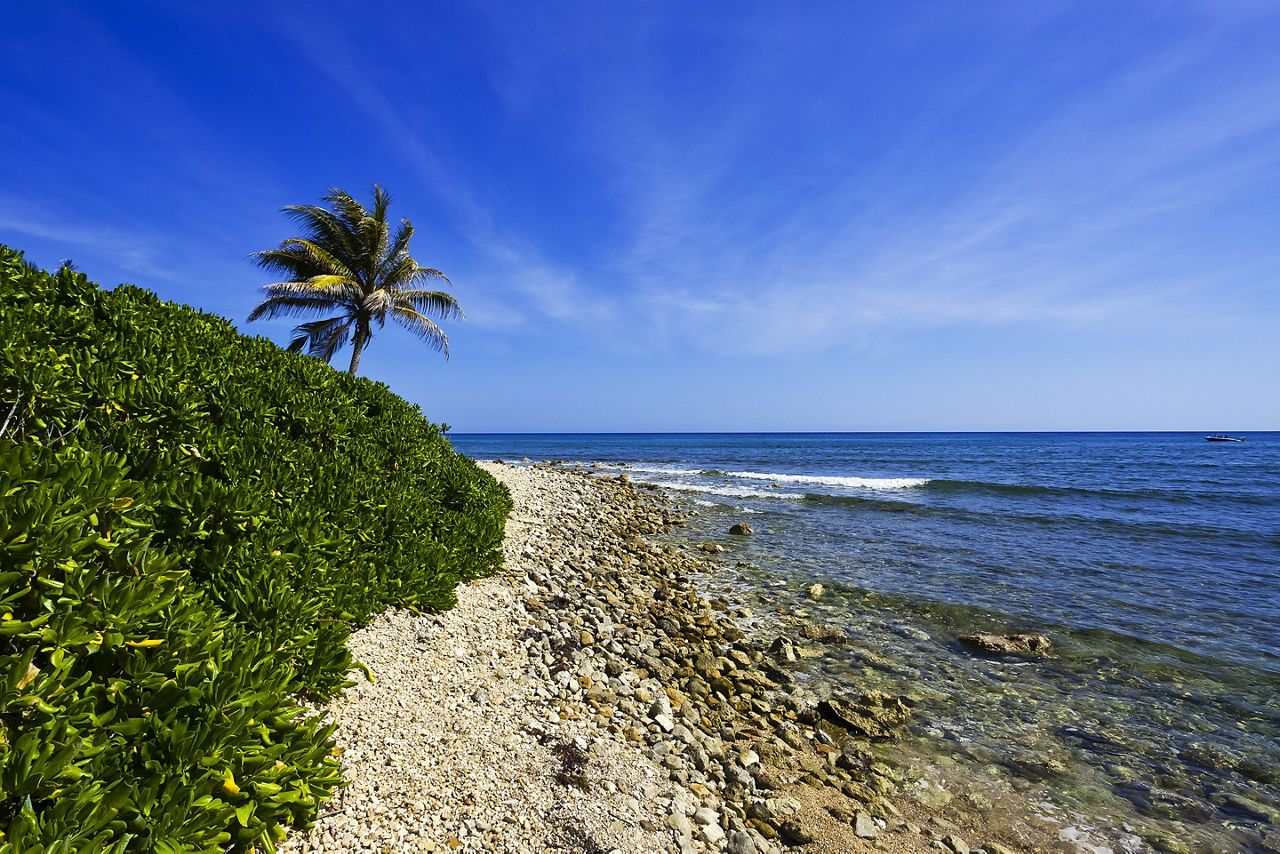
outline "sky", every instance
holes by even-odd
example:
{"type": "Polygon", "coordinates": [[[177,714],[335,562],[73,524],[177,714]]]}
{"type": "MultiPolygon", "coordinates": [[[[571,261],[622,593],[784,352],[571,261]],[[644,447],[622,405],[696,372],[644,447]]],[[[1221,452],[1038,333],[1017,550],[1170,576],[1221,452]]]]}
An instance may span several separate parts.
{"type": "Polygon", "coordinates": [[[368,200],[376,182],[392,194],[391,216],[413,221],[413,256],[447,274],[467,319],[443,323],[452,351],[448,361],[397,327],[378,331],[359,368],[458,432],[881,430],[1280,430],[1280,4],[1248,1],[734,2],[109,3],[26,3],[6,10],[0,52],[0,239],[50,269],[67,259],[106,288],[125,281],[231,319],[241,331],[286,343],[294,320],[245,323],[269,280],[249,256],[297,234],[282,206],[319,203],[331,186],[368,200]]]}

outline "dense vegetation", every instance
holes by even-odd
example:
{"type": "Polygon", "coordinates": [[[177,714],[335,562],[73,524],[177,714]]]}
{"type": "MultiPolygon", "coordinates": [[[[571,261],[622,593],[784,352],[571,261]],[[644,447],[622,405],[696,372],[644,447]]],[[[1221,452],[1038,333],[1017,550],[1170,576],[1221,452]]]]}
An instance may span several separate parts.
{"type": "Polygon", "coordinates": [[[28,266],[20,254],[0,245],[0,721],[0,852],[96,850],[210,851],[272,847],[287,825],[306,824],[340,780],[327,725],[302,713],[299,699],[329,697],[343,688],[352,663],[344,645],[349,633],[387,605],[436,609],[452,605],[456,583],[496,569],[509,497],[502,486],[452,449],[437,427],[382,385],[336,372],[321,362],[236,333],[228,323],[127,285],[107,292],[68,269],[51,275],[28,266]]]}

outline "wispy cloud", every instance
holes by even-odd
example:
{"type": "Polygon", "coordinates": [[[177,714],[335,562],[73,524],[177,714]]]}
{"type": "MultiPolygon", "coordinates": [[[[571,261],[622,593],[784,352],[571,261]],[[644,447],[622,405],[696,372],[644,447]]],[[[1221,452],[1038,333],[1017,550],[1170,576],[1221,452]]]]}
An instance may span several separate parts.
{"type": "MultiPolygon", "coordinates": [[[[644,176],[635,195],[638,229],[619,270],[632,285],[627,313],[647,312],[654,327],[687,344],[725,353],[768,353],[855,345],[881,332],[916,328],[1018,324],[1192,323],[1204,313],[1205,288],[1212,281],[1246,279],[1253,269],[1220,252],[1187,252],[1214,206],[1231,205],[1276,167],[1270,142],[1280,130],[1280,75],[1244,75],[1236,68],[1208,74],[1230,45],[1202,44],[1134,60],[1129,69],[1063,102],[1040,123],[999,142],[997,154],[963,187],[847,208],[839,199],[860,197],[861,169],[846,179],[833,170],[816,176],[825,186],[806,201],[793,184],[774,183],[774,197],[726,192],[723,178],[737,167],[738,128],[725,128],[717,162],[700,160],[690,168],[678,158],[664,156],[632,170],[644,176]],[[758,212],[776,204],[772,217],[758,212]]],[[[928,163],[896,161],[897,176],[907,188],[929,181],[928,163]]]]}
{"type": "Polygon", "coordinates": [[[175,279],[174,274],[156,261],[160,253],[156,250],[157,236],[151,234],[132,232],[95,223],[79,223],[51,215],[34,204],[7,197],[0,197],[0,233],[17,235],[42,240],[67,252],[70,259],[76,251],[88,251],[107,258],[121,269],[142,276],[175,279]]]}

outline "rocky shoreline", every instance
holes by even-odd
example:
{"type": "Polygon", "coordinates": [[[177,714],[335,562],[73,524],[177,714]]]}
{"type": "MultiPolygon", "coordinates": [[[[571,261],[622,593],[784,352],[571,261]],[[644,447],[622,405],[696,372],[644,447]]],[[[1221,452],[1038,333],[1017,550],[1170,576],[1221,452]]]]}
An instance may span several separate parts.
{"type": "Polygon", "coordinates": [[[923,814],[917,802],[898,797],[905,775],[875,756],[870,741],[891,738],[909,721],[911,709],[898,698],[871,690],[818,698],[798,683],[787,667],[806,646],[842,643],[842,632],[817,624],[803,627],[796,638],[754,639],[741,628],[752,615],[701,595],[690,577],[708,570],[704,556],[651,539],[684,519],[664,496],[590,469],[481,464],[511,488],[516,507],[507,526],[505,574],[461,587],[457,608],[434,616],[391,611],[351,638],[352,654],[374,674],[329,706],[348,784],[310,831],[294,834],[281,846],[287,851],[730,852],[976,851],[998,854],[1019,847],[996,828],[963,827],[923,814]]]}

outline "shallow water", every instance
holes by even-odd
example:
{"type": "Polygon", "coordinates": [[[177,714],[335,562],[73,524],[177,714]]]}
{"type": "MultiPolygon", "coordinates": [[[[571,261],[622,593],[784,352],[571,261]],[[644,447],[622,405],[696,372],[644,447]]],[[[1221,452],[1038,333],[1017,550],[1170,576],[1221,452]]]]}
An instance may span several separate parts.
{"type": "Polygon", "coordinates": [[[784,630],[797,620],[815,619],[847,628],[853,643],[803,663],[808,681],[821,691],[867,683],[906,695],[915,707],[915,727],[896,751],[928,784],[915,792],[937,809],[1000,815],[1006,804],[1033,805],[1087,844],[1134,851],[1146,845],[1209,851],[1263,850],[1280,844],[1280,448],[1278,434],[1253,434],[1245,444],[1218,445],[1192,434],[767,434],[763,435],[454,437],[456,447],[474,456],[623,463],[633,480],[662,484],[699,512],[686,536],[715,539],[730,549],[723,569],[703,581],[767,617],[761,631],[784,630]],[[956,642],[959,634],[1040,630],[1054,638],[1055,656],[1036,661],[1002,661],[974,656],[956,642]],[[750,539],[725,537],[729,524],[744,519],[757,531],[750,539]],[[814,603],[803,592],[816,580],[829,591],[814,603]]]}

